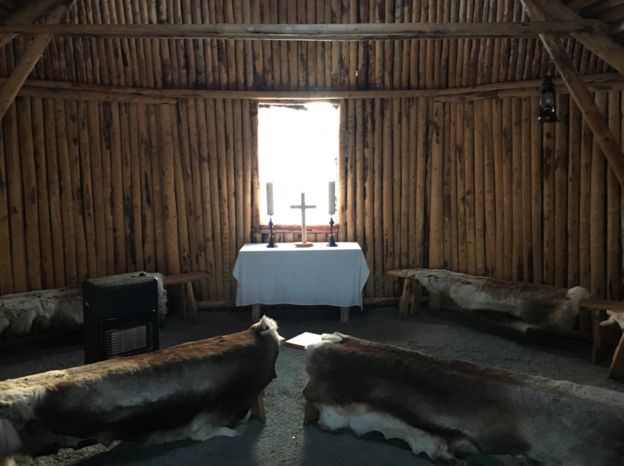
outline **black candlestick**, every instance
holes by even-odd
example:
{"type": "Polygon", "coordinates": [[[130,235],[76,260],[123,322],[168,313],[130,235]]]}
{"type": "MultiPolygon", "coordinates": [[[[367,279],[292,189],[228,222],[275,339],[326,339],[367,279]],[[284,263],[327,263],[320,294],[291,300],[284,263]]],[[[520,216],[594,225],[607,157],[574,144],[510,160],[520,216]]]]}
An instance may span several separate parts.
{"type": "Polygon", "coordinates": [[[338,246],[335,240],[333,233],[334,222],[333,217],[330,217],[330,223],[329,221],[330,229],[329,242],[327,246],[330,247],[336,247],[338,246]]]}
{"type": "Polygon", "coordinates": [[[269,242],[267,245],[268,248],[273,248],[277,247],[277,245],[274,238],[273,231],[273,224],[271,216],[269,222],[270,233],[269,242]]]}

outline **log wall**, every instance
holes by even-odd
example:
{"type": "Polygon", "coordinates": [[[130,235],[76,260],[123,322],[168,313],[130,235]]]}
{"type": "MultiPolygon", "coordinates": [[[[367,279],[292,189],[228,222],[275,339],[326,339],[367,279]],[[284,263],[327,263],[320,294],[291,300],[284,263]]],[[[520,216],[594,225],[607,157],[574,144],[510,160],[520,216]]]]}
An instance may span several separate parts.
{"type": "MultiPolygon", "coordinates": [[[[560,123],[542,126],[535,120],[536,98],[511,98],[469,101],[422,99],[343,100],[341,116],[340,205],[342,220],[338,240],[360,241],[372,272],[365,292],[368,297],[396,296],[396,284],[385,277],[384,270],[414,266],[443,267],[458,271],[564,286],[582,284],[601,297],[621,297],[623,222],[621,191],[574,103],[562,95],[559,100],[560,123]]],[[[231,271],[239,246],[258,237],[256,129],[256,103],[237,100],[180,99],[176,105],[92,102],[19,97],[2,122],[0,160],[0,294],[80,283],[84,278],[141,269],[169,273],[204,269],[214,275],[201,286],[200,299],[229,300],[235,295],[231,271]]],[[[598,93],[595,98],[620,141],[624,127],[622,94],[598,93]]]]}
{"type": "MultiPolygon", "coordinates": [[[[542,125],[536,121],[537,98],[514,98],[451,102],[420,99],[350,100],[343,107],[343,158],[341,163],[343,228],[346,239],[361,243],[373,273],[367,286],[368,296],[386,296],[397,294],[396,284],[383,275],[384,270],[417,266],[446,268],[451,270],[506,279],[562,286],[582,285],[598,296],[620,299],[622,289],[622,202],[619,185],[574,102],[567,96],[559,96],[559,123],[542,125]]],[[[624,127],[622,94],[605,92],[596,95],[596,101],[620,141],[624,127]]]]}
{"type": "Polygon", "coordinates": [[[238,247],[251,240],[251,224],[257,224],[256,187],[256,106],[247,101],[184,100],[175,105],[147,105],[66,101],[54,99],[19,98],[3,120],[0,150],[0,278],[0,294],[81,283],[84,278],[137,270],[160,271],[167,273],[205,269],[215,275],[202,286],[202,296],[221,300],[233,295],[231,271],[238,247]]]}

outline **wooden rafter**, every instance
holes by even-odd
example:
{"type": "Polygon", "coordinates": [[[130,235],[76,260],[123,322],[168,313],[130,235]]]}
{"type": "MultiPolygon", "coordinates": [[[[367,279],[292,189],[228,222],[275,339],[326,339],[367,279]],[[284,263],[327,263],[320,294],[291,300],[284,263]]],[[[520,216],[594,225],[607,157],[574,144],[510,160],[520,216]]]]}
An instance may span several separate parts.
{"type": "MultiPolygon", "coordinates": [[[[4,25],[22,25],[31,24],[43,16],[61,3],[60,0],[38,0],[34,1],[31,1],[13,13],[4,20],[4,25]]],[[[0,34],[0,48],[4,47],[7,44],[18,34],[16,33],[6,33],[4,34],[0,34]]]]}
{"type": "MultiPolygon", "coordinates": [[[[147,104],[172,104],[178,99],[192,98],[279,101],[384,98],[407,98],[428,97],[440,100],[471,100],[506,97],[525,97],[538,95],[542,80],[532,80],[495,83],[455,88],[430,89],[367,90],[285,91],[183,89],[185,88],[159,89],[114,86],[42,80],[28,80],[21,89],[19,95],[30,97],[55,98],[77,100],[129,102],[147,104]]],[[[584,83],[594,91],[617,90],[624,90],[624,78],[617,73],[606,73],[593,75],[583,76],[584,83]]],[[[0,83],[4,83],[7,79],[0,78],[0,83]]],[[[560,90],[565,92],[566,88],[560,90]]]]}
{"type": "Polygon", "coordinates": [[[392,39],[472,38],[489,37],[530,37],[546,32],[553,34],[585,33],[605,32],[606,26],[601,21],[576,18],[572,21],[476,23],[394,23],[382,24],[378,23],[344,24],[108,24],[8,25],[0,26],[0,33],[82,35],[104,37],[138,38],[223,39],[259,40],[340,41],[381,40],[392,39]]]}
{"type": "MultiPolygon", "coordinates": [[[[609,37],[606,33],[592,32],[570,32],[574,38],[612,67],[624,75],[624,47],[620,45],[609,37]]],[[[576,12],[558,0],[551,0],[547,2],[543,2],[543,9],[542,21],[549,20],[570,20],[579,19],[580,17],[576,12]]]]}
{"type": "MultiPolygon", "coordinates": [[[[620,185],[624,187],[624,156],[617,141],[609,128],[606,120],[597,107],[591,94],[576,71],[560,40],[549,34],[540,34],[540,38],[556,66],[561,76],[591,129],[597,143],[603,152],[620,185]]],[[[544,21],[546,14],[535,0],[521,0],[530,17],[537,21],[544,21]]]]}
{"type": "MultiPolygon", "coordinates": [[[[2,119],[13,102],[27,78],[54,36],[50,34],[40,34],[35,37],[0,91],[0,119],[2,119]]],[[[58,23],[64,19],[67,9],[66,5],[62,4],[57,6],[51,11],[46,20],[48,24],[58,23]]]]}

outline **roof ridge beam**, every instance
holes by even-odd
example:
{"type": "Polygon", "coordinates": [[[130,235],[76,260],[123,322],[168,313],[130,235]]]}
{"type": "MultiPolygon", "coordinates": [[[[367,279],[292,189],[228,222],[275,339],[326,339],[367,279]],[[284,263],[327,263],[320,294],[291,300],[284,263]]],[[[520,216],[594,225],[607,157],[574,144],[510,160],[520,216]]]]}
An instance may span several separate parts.
{"type": "Polygon", "coordinates": [[[112,38],[152,38],[260,40],[309,41],[351,41],[401,39],[436,39],[499,37],[533,37],[541,33],[558,34],[587,33],[605,32],[609,29],[603,22],[591,19],[576,18],[555,21],[531,22],[430,23],[361,23],[339,24],[236,24],[232,23],[206,24],[33,24],[29,25],[9,24],[0,26],[0,34],[51,34],[92,36],[112,38]]]}

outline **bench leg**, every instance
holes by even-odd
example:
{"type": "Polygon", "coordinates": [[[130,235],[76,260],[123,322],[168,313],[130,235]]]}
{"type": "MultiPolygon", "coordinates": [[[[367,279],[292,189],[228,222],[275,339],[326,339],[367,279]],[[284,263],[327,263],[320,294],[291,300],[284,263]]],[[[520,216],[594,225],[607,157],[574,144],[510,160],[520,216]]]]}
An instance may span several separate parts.
{"type": "Polygon", "coordinates": [[[260,319],[261,315],[261,305],[259,304],[253,304],[252,307],[252,313],[251,320],[252,318],[252,323],[256,323],[260,319]]]}
{"type": "Polygon", "coordinates": [[[349,320],[349,316],[350,308],[348,307],[341,307],[340,310],[340,322],[348,322],[349,320]]]}
{"type": "Polygon", "coordinates": [[[262,391],[258,396],[250,410],[250,419],[254,419],[264,423],[266,422],[266,416],[264,402],[264,392],[262,391]]]}
{"type": "Polygon", "coordinates": [[[430,309],[435,310],[437,310],[436,311],[441,309],[441,298],[439,294],[437,293],[430,293],[429,296],[429,305],[430,309]]]}
{"type": "Polygon", "coordinates": [[[309,425],[317,423],[319,418],[319,411],[315,404],[308,401],[306,401],[304,412],[304,425],[309,425]]]}
{"type": "Polygon", "coordinates": [[[422,297],[422,285],[418,282],[414,280],[414,284],[412,285],[410,299],[409,308],[409,312],[411,316],[417,313],[422,297]]]}
{"type": "Polygon", "coordinates": [[[410,309],[411,297],[412,293],[413,281],[409,278],[405,278],[404,280],[402,294],[399,301],[399,317],[407,317],[410,313],[410,309]]]}
{"type": "Polygon", "coordinates": [[[198,322],[198,316],[197,312],[198,308],[197,306],[197,302],[195,298],[193,287],[191,282],[188,282],[185,284],[186,292],[187,316],[190,321],[194,322],[198,322]]]}
{"type": "Polygon", "coordinates": [[[609,373],[609,377],[615,380],[619,380],[620,381],[624,380],[624,332],[621,337],[618,345],[614,353],[612,362],[610,368],[609,373]]]}

